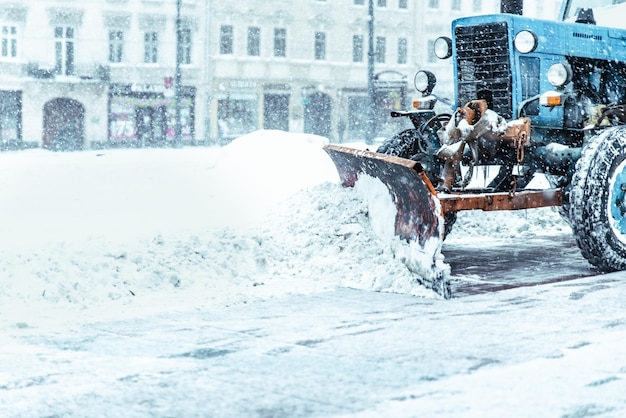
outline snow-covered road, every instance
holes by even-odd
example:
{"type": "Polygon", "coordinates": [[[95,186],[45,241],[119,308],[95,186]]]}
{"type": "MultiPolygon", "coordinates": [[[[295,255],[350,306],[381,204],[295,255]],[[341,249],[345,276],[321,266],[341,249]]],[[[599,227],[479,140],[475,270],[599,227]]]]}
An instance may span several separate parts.
{"type": "Polygon", "coordinates": [[[452,238],[444,243],[443,248],[445,259],[451,266],[451,285],[454,298],[481,293],[500,291],[519,287],[561,282],[597,274],[582,256],[571,233],[565,232],[545,237],[537,236],[532,238],[514,237],[494,239],[482,238],[468,239],[452,238]]]}
{"type": "Polygon", "coordinates": [[[60,332],[17,326],[0,339],[0,410],[5,417],[80,416],[291,417],[326,416],[403,417],[617,417],[626,415],[626,351],[622,350],[626,331],[626,276],[620,273],[534,287],[528,287],[443,301],[395,294],[345,289],[307,295],[295,295],[208,311],[195,310],[114,321],[91,322],[60,332]]]}

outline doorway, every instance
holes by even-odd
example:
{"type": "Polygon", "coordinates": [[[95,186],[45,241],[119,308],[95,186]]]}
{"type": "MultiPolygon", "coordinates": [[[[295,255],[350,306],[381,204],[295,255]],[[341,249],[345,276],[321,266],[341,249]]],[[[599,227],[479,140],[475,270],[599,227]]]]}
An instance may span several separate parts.
{"type": "Polygon", "coordinates": [[[289,95],[285,94],[264,94],[264,129],[288,131],[289,129],[289,95]]]}
{"type": "Polygon", "coordinates": [[[49,149],[60,151],[70,151],[83,149],[84,143],[84,126],[85,110],[83,105],[76,100],[64,98],[59,98],[49,101],[44,105],[43,130],[43,147],[49,149]]]}
{"type": "Polygon", "coordinates": [[[310,95],[305,99],[304,114],[304,133],[309,133],[329,138],[331,133],[331,98],[327,95],[321,92],[317,92],[310,95]]]}
{"type": "Polygon", "coordinates": [[[161,145],[165,142],[166,132],[166,127],[165,109],[162,105],[155,107],[140,107],[136,108],[136,129],[138,141],[140,146],[157,146],[161,145]]]}

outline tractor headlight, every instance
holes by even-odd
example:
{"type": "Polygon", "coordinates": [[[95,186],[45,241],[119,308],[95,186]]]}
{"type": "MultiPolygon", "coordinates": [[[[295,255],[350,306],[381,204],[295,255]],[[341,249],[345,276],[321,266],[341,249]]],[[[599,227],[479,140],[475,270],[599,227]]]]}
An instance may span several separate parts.
{"type": "Polygon", "coordinates": [[[571,81],[572,77],[572,72],[571,68],[569,64],[565,62],[561,63],[554,64],[549,68],[547,76],[550,83],[557,88],[561,88],[571,81]]]}
{"type": "Polygon", "coordinates": [[[440,59],[445,59],[449,58],[452,54],[452,40],[447,37],[440,37],[435,40],[434,45],[434,52],[436,56],[440,59]]]}
{"type": "Polygon", "coordinates": [[[432,72],[423,70],[416,73],[414,79],[414,85],[417,91],[421,92],[424,95],[430,95],[436,84],[436,77],[432,72]]]}
{"type": "Polygon", "coordinates": [[[526,30],[521,31],[515,36],[514,43],[515,48],[521,53],[525,54],[534,51],[538,44],[537,37],[532,31],[526,30]]]}

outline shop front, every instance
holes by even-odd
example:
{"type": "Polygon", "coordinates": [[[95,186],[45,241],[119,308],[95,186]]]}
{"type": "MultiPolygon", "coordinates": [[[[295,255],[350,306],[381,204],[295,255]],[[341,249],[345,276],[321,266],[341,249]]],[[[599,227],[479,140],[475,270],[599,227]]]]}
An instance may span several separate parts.
{"type": "Polygon", "coordinates": [[[12,91],[0,90],[0,146],[5,147],[18,145],[22,140],[22,91],[12,91]]]}
{"type": "Polygon", "coordinates": [[[219,83],[218,88],[219,93],[216,98],[217,112],[217,127],[218,143],[225,144],[240,136],[254,131],[259,129],[259,96],[257,93],[258,84],[254,81],[248,80],[232,80],[219,83]]]}
{"type": "MultiPolygon", "coordinates": [[[[176,101],[174,95],[173,88],[167,88],[163,85],[141,84],[112,85],[109,94],[108,125],[108,146],[115,147],[139,147],[152,146],[157,147],[171,145],[175,138],[176,112],[176,101]]],[[[196,92],[194,87],[183,86],[181,90],[180,111],[181,134],[183,143],[188,143],[194,140],[195,97],[196,92]]]]}

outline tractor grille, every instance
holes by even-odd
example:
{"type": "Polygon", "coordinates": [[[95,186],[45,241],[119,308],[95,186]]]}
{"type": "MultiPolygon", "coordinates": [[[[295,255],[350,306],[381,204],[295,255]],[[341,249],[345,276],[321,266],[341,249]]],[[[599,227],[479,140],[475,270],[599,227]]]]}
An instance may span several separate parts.
{"type": "Polygon", "coordinates": [[[489,107],[505,118],[512,118],[512,80],[511,65],[509,59],[508,27],[506,21],[484,25],[457,27],[455,29],[458,75],[458,105],[462,106],[471,100],[482,99],[487,100],[489,107]]]}

